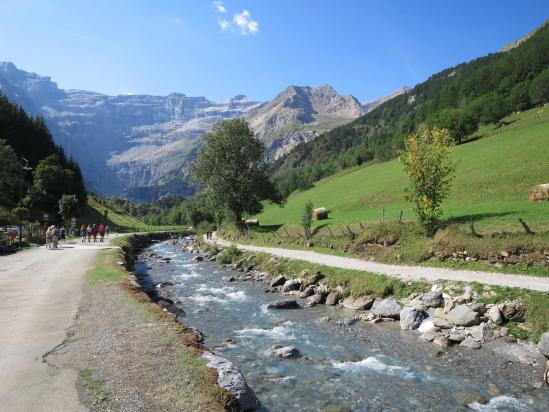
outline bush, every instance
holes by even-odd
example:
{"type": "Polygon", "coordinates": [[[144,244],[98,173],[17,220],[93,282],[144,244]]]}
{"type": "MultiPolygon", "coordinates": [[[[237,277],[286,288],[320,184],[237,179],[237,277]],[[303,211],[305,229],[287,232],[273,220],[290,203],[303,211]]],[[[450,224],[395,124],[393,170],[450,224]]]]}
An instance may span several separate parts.
{"type": "Polygon", "coordinates": [[[232,245],[221,252],[217,258],[217,262],[221,264],[228,264],[232,263],[238,259],[242,254],[242,253],[236,246],[232,245]]]}

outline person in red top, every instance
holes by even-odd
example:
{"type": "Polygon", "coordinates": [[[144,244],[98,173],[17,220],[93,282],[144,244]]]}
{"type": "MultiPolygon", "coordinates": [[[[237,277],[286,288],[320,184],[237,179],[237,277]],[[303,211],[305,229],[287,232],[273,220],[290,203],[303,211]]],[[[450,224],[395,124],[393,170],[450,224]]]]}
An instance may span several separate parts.
{"type": "Polygon", "coordinates": [[[101,223],[98,228],[99,233],[100,237],[100,242],[103,242],[106,230],[105,225],[102,223],[101,223]]]}
{"type": "Polygon", "coordinates": [[[97,239],[97,232],[98,234],[97,226],[94,224],[93,223],[92,230],[92,235],[93,237],[95,243],[97,239]]]}

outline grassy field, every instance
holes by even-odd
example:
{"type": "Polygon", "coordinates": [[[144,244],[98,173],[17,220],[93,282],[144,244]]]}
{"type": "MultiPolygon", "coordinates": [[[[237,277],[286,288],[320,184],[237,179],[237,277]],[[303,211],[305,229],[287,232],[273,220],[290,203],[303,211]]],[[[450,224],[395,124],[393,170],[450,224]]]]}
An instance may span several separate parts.
{"type": "MultiPolygon", "coordinates": [[[[444,217],[448,223],[464,223],[473,218],[479,230],[498,231],[502,230],[513,231],[522,230],[517,218],[521,217],[535,230],[549,230],[549,202],[530,202],[527,197],[529,188],[536,184],[549,182],[549,160],[546,155],[549,144],[549,107],[540,113],[540,109],[536,108],[519,114],[512,115],[505,119],[509,124],[498,129],[491,125],[482,127],[472,141],[455,147],[451,155],[456,163],[456,179],[449,196],[444,205],[444,217]]],[[[403,200],[403,191],[408,182],[398,160],[352,168],[316,182],[314,188],[292,194],[284,208],[266,204],[264,212],[258,216],[261,225],[282,225],[299,223],[304,204],[310,200],[317,207],[327,207],[330,212],[329,219],[316,223],[323,225],[327,223],[335,225],[381,221],[381,209],[385,209],[385,220],[397,220],[401,209],[405,220],[415,220],[414,216],[408,203],[403,200]]]]}
{"type": "Polygon", "coordinates": [[[77,221],[77,225],[78,229],[82,224],[98,224],[102,222],[106,223],[113,232],[117,227],[119,231],[123,232],[136,231],[151,231],[174,230],[178,230],[182,227],[174,226],[154,226],[146,225],[138,219],[126,213],[103,206],[90,196],[88,199],[88,204],[83,210],[77,221]],[[104,212],[106,208],[108,212],[106,220],[104,217],[104,212]]]}

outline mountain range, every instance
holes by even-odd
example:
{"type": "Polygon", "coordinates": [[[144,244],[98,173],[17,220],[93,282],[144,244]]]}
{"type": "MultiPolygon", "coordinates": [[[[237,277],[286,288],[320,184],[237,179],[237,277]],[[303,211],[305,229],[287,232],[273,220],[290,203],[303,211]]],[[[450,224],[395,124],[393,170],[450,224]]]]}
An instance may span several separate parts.
{"type": "Polygon", "coordinates": [[[88,188],[102,194],[124,194],[135,199],[146,200],[167,192],[186,194],[194,192],[189,180],[191,164],[202,142],[201,138],[217,121],[239,117],[246,118],[254,132],[265,144],[268,158],[275,159],[291,151],[298,143],[310,141],[326,131],[349,122],[372,110],[383,102],[409,90],[403,87],[385,97],[362,105],[354,96],[341,96],[329,85],[314,87],[289,86],[272,100],[265,102],[250,101],[243,94],[222,102],[213,102],[204,97],[190,97],[180,93],[172,93],[167,96],[139,95],[121,95],[113,96],[85,90],[62,90],[48,77],[18,69],[12,62],[0,63],[0,90],[11,100],[19,104],[30,114],[44,117],[57,143],[80,164],[88,188]]]}

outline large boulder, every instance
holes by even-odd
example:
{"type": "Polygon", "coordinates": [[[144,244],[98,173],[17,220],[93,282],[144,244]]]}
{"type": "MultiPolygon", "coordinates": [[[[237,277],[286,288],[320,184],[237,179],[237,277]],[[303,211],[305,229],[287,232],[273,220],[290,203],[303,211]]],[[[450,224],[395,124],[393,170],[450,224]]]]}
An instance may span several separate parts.
{"type": "Polygon", "coordinates": [[[413,330],[418,328],[421,324],[426,315],[421,311],[413,307],[409,306],[405,306],[400,313],[400,325],[401,329],[409,330],[413,330]]]}
{"type": "Polygon", "coordinates": [[[271,303],[267,305],[267,309],[296,309],[300,308],[300,306],[297,302],[296,300],[288,299],[281,299],[283,300],[278,300],[271,303]]]}
{"type": "Polygon", "coordinates": [[[471,337],[475,340],[482,343],[492,341],[500,337],[500,333],[498,329],[493,325],[489,323],[481,323],[480,325],[471,327],[468,331],[471,337]]]}
{"type": "Polygon", "coordinates": [[[307,307],[312,307],[318,304],[319,304],[323,303],[325,299],[325,295],[321,294],[317,294],[313,295],[307,299],[304,306],[307,307]]]}
{"type": "Polygon", "coordinates": [[[291,279],[286,281],[282,287],[282,292],[287,292],[296,290],[300,290],[301,287],[303,283],[302,279],[296,278],[298,279],[291,279]]]}
{"type": "Polygon", "coordinates": [[[286,278],[282,275],[278,275],[271,280],[270,285],[271,287],[275,287],[284,285],[286,281],[286,278]]]}
{"type": "Polygon", "coordinates": [[[503,316],[501,311],[497,305],[492,305],[488,310],[485,315],[490,320],[495,324],[499,325],[503,323],[503,316]]]}
{"type": "Polygon", "coordinates": [[[370,309],[375,299],[368,295],[365,296],[362,296],[357,298],[350,296],[344,299],[342,304],[344,308],[352,310],[365,310],[370,309]]]}
{"type": "Polygon", "coordinates": [[[538,348],[539,352],[547,358],[549,359],[549,332],[544,332],[541,336],[540,340],[538,344],[538,348]]]}
{"type": "Polygon", "coordinates": [[[374,315],[383,317],[388,318],[399,319],[400,315],[401,308],[399,304],[395,300],[391,299],[384,299],[382,300],[376,300],[371,307],[371,311],[374,315]]]}
{"type": "Polygon", "coordinates": [[[421,294],[409,302],[407,306],[415,307],[416,309],[420,309],[425,310],[429,308],[436,308],[442,306],[444,302],[442,291],[438,290],[437,291],[433,291],[421,294]]]}
{"type": "Polygon", "coordinates": [[[316,289],[312,286],[309,286],[301,292],[300,291],[299,297],[305,299],[303,298],[307,298],[313,295],[314,295],[314,289],[316,289]]]}
{"type": "Polygon", "coordinates": [[[229,405],[231,410],[253,411],[260,409],[261,405],[259,400],[253,391],[248,385],[240,371],[228,360],[222,357],[216,355],[210,352],[205,352],[201,355],[208,363],[208,367],[216,369],[218,373],[218,385],[222,388],[226,390],[234,396],[234,404],[229,405]]]}
{"type": "Polygon", "coordinates": [[[509,321],[524,322],[525,318],[526,312],[522,304],[518,299],[514,301],[509,301],[502,303],[499,307],[505,319],[509,321]]]}
{"type": "Polygon", "coordinates": [[[332,306],[338,303],[340,297],[338,292],[332,292],[327,295],[325,304],[329,306],[332,306]]]}
{"type": "Polygon", "coordinates": [[[315,287],[315,294],[318,294],[326,296],[327,295],[330,293],[330,287],[326,285],[322,284],[315,287]]]}
{"type": "Polygon", "coordinates": [[[465,305],[460,305],[449,311],[446,317],[449,321],[458,326],[471,326],[476,325],[480,323],[480,318],[479,314],[471,309],[465,305]]]}

